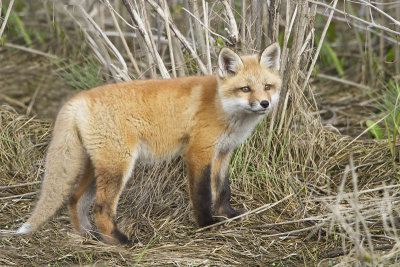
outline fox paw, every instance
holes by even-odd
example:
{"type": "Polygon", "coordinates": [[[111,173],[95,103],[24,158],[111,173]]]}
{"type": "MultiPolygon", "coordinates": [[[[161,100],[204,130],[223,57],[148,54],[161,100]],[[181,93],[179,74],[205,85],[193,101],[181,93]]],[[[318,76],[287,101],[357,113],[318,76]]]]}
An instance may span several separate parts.
{"type": "MultiPolygon", "coordinates": [[[[226,219],[230,219],[241,215],[245,213],[247,211],[243,209],[236,210],[232,208],[227,211],[225,211],[220,215],[226,219]]],[[[236,221],[241,221],[247,218],[245,217],[247,216],[242,216],[244,217],[240,217],[236,219],[234,220],[236,221]]]]}

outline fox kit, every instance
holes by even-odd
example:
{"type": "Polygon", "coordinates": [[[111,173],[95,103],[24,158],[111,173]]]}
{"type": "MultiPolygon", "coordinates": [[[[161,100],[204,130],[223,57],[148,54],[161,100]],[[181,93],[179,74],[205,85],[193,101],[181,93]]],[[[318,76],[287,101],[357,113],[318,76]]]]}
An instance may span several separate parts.
{"type": "Polygon", "coordinates": [[[138,161],[155,162],[182,154],[187,164],[190,198],[196,221],[200,227],[213,224],[215,220],[212,215],[212,208],[216,214],[230,218],[241,214],[230,206],[230,187],[228,173],[230,159],[234,149],[248,138],[254,128],[278,102],[281,83],[279,72],[280,47],[275,43],[266,48],[261,54],[241,57],[229,49],[223,48],[218,57],[217,76],[188,77],[165,80],[140,80],[103,86],[79,93],[65,104],[61,109],[55,123],[52,139],[48,149],[45,166],[45,173],[40,197],[31,217],[17,230],[16,234],[27,234],[36,230],[61,208],[64,202],[69,198],[70,217],[74,228],[83,234],[92,230],[88,215],[92,203],[98,229],[107,243],[127,243],[129,238],[118,229],[115,221],[118,199],[126,183],[132,175],[134,167],[138,161]]]}

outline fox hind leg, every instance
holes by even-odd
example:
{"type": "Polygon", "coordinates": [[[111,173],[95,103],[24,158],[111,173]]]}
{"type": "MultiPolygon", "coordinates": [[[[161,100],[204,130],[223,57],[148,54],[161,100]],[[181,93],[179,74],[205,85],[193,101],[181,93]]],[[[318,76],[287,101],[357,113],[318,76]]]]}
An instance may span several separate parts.
{"type": "Polygon", "coordinates": [[[78,215],[80,219],[82,232],[85,234],[92,233],[92,226],[89,219],[89,212],[91,207],[94,202],[96,191],[95,182],[94,178],[86,191],[85,191],[83,195],[80,199],[78,203],[78,215]]]}
{"type": "Polygon", "coordinates": [[[137,152],[133,154],[130,160],[115,163],[117,162],[99,163],[101,162],[94,163],[95,168],[96,186],[96,194],[94,208],[94,212],[96,219],[97,225],[102,235],[106,242],[114,244],[116,243],[125,244],[130,243],[130,241],[126,235],[119,230],[116,223],[116,211],[119,198],[125,184],[131,175],[135,164],[137,152]]]}
{"type": "Polygon", "coordinates": [[[117,173],[109,171],[105,169],[96,170],[96,195],[94,209],[97,225],[104,239],[109,243],[120,243],[125,244],[129,242],[128,237],[121,232],[118,228],[115,220],[116,214],[116,210],[119,197],[122,190],[122,172],[117,173]]]}
{"type": "Polygon", "coordinates": [[[89,159],[87,159],[81,174],[78,184],[70,198],[69,206],[70,218],[73,225],[76,230],[82,234],[86,234],[92,229],[88,215],[95,196],[95,191],[94,172],[93,167],[89,159]]]}

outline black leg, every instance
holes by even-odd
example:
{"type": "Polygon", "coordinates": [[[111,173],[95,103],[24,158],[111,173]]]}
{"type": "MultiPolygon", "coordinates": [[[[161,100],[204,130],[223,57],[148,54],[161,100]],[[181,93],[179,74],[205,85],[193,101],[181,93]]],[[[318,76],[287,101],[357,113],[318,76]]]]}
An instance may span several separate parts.
{"type": "Polygon", "coordinates": [[[192,174],[190,183],[191,199],[194,211],[194,214],[198,224],[201,228],[212,224],[215,222],[212,216],[211,211],[212,198],[211,191],[210,181],[211,179],[210,174],[211,168],[209,164],[196,178],[196,174],[192,174]]]}
{"type": "Polygon", "coordinates": [[[231,194],[229,177],[227,174],[224,179],[219,180],[221,184],[218,184],[217,188],[218,188],[219,193],[216,200],[215,207],[218,214],[221,215],[231,218],[239,215],[243,212],[242,211],[238,211],[232,208],[230,202],[231,194]]]}

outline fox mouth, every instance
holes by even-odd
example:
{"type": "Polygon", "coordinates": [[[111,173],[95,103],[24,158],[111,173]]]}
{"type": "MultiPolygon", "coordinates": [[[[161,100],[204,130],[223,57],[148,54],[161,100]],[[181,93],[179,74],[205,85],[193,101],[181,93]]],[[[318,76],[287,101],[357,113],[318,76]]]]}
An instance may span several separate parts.
{"type": "Polygon", "coordinates": [[[261,115],[266,113],[267,111],[267,109],[263,109],[261,110],[257,110],[253,111],[254,113],[259,114],[261,115]]]}
{"type": "Polygon", "coordinates": [[[248,112],[253,114],[257,114],[261,115],[266,114],[266,113],[268,110],[268,108],[262,109],[252,109],[251,108],[247,109],[248,112]]]}

